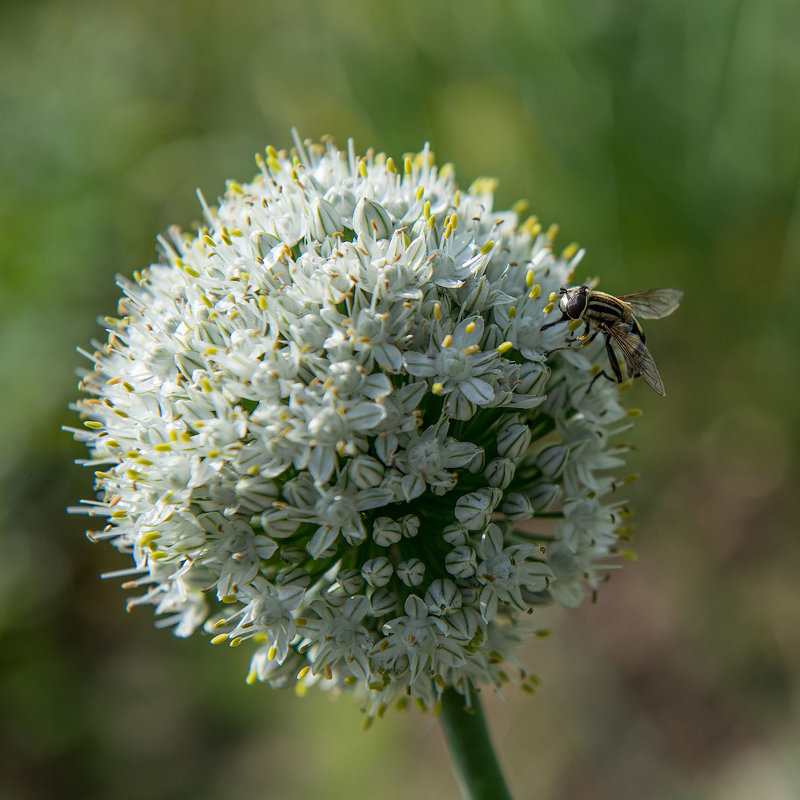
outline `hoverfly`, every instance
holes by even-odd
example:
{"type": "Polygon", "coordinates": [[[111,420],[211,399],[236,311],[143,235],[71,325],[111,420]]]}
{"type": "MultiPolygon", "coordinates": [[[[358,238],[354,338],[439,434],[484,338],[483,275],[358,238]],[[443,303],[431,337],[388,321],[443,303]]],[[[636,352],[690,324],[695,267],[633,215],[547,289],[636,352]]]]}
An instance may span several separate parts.
{"type": "Polygon", "coordinates": [[[550,353],[563,349],[578,349],[584,347],[594,340],[598,334],[603,334],[609,361],[615,377],[611,377],[603,369],[597,374],[587,388],[587,393],[599,376],[622,383],[623,377],[617,358],[611,345],[612,339],[622,353],[629,376],[633,378],[640,376],[658,394],[665,396],[664,385],[651,355],[645,344],[645,335],[636,317],[655,319],[665,317],[674,312],[681,300],[683,292],[673,288],[662,288],[615,296],[591,289],[588,285],[561,288],[559,305],[562,315],[560,319],[542,326],[541,331],[569,320],[582,320],[585,324],[580,345],[557,348],[550,353]]]}

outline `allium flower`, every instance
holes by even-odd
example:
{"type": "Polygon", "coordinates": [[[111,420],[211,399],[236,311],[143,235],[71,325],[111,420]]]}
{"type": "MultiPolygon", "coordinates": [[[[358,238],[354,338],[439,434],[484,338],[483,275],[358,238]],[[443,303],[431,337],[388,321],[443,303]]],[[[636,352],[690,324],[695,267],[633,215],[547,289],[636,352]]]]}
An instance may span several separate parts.
{"type": "Polygon", "coordinates": [[[294,155],[268,148],[252,183],[231,182],[217,206],[204,206],[206,225],[192,235],[173,228],[160,239],[160,260],[121,284],[119,318],[107,318],[108,337],[89,357],[95,364],[80,382],[88,397],[76,405],[87,427],[76,434],[90,449],[99,497],[80,508],[108,523],[93,539],[105,539],[134,560],[126,585],[141,590],[130,604],[151,604],[180,637],[203,627],[218,642],[255,644],[248,681],[313,684],[356,692],[370,717],[407,695],[430,708],[450,686],[468,698],[472,687],[529,680],[514,652],[532,629],[530,611],[550,598],[573,607],[595,588],[611,568],[626,514],[621,502],[605,499],[620,485],[607,472],[622,465],[625,448],[612,439],[629,424],[617,386],[600,380],[587,391],[601,347],[547,354],[572,336],[566,325],[540,330],[554,308],[555,291],[570,282],[582,252],[572,244],[559,255],[553,250],[554,229],[544,233],[535,219],[493,209],[493,182],[479,179],[466,193],[457,190],[451,167],[437,168],[427,147],[397,167],[390,157],[298,141],[294,155]]]}

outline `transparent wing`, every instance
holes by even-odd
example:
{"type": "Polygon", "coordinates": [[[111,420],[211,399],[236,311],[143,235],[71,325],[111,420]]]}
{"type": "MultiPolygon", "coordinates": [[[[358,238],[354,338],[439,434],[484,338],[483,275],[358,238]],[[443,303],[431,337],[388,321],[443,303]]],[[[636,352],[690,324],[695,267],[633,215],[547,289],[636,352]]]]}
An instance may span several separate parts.
{"type": "Polygon", "coordinates": [[[682,299],[683,294],[681,290],[669,288],[658,288],[629,294],[618,295],[619,299],[630,305],[635,316],[643,318],[660,318],[665,317],[674,312],[682,299]]]}
{"type": "Polygon", "coordinates": [[[617,325],[606,328],[608,332],[623,355],[628,371],[631,377],[641,376],[648,385],[660,395],[665,396],[664,385],[654,361],[646,346],[639,336],[628,330],[626,326],[617,325]]]}

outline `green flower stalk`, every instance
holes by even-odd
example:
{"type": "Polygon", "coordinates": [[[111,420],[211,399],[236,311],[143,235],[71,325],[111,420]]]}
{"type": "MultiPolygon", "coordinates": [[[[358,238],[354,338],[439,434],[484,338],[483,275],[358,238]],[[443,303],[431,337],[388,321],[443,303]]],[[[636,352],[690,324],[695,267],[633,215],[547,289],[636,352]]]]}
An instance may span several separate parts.
{"type": "Polygon", "coordinates": [[[356,695],[370,720],[398,700],[438,711],[445,695],[471,707],[475,688],[534,687],[516,650],[536,629],[535,607],[549,601],[576,607],[616,565],[626,508],[612,493],[623,483],[609,472],[622,466],[626,447],[614,438],[631,423],[617,384],[599,380],[586,392],[605,354],[599,341],[582,350],[550,351],[569,343],[573,331],[565,324],[541,330],[555,309],[558,288],[570,284],[583,252],[575,244],[555,253],[554,232],[512,210],[493,210],[493,181],[482,179],[460,192],[449,164],[438,169],[428,148],[397,163],[381,154],[297,141],[293,155],[268,148],[252,183],[230,182],[218,205],[203,204],[206,225],[191,235],[174,228],[159,238],[160,260],[120,284],[119,317],[107,319],[108,341],[96,344],[80,386],[88,396],[76,405],[86,426],[75,435],[88,445],[98,496],[80,509],[108,523],[89,537],[106,540],[133,559],[124,586],[137,592],[128,605],[153,604],[160,624],[185,637],[202,628],[214,642],[253,647],[248,682],[341,690],[356,695]]]}

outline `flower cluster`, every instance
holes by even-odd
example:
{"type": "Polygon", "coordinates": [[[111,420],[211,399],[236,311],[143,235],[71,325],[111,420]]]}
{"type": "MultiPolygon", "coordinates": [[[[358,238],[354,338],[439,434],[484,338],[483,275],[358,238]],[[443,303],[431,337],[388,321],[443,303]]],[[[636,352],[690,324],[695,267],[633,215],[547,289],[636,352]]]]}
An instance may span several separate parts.
{"type": "Polygon", "coordinates": [[[368,715],[378,714],[397,697],[432,707],[448,685],[468,697],[472,686],[531,685],[514,652],[532,628],[531,610],[550,599],[574,607],[607,575],[624,529],[624,504],[603,499],[618,487],[609,471],[620,466],[626,446],[611,439],[630,423],[617,386],[601,380],[586,392],[602,352],[596,346],[546,355],[573,335],[567,324],[540,330],[583,253],[574,244],[555,254],[554,233],[516,210],[493,211],[493,181],[478,179],[466,193],[457,190],[451,166],[437,167],[427,147],[398,165],[383,155],[297,141],[294,155],[268,148],[252,183],[230,182],[216,208],[204,204],[205,226],[192,235],[173,229],[160,239],[160,261],[121,283],[120,317],[107,319],[108,340],[97,344],[80,388],[90,396],[77,403],[86,427],[76,434],[90,449],[99,495],[80,509],[108,520],[104,530],[91,533],[133,557],[125,586],[141,590],[129,604],[153,604],[161,622],[183,637],[202,627],[218,642],[255,645],[248,680],[358,690],[368,715]]]}

